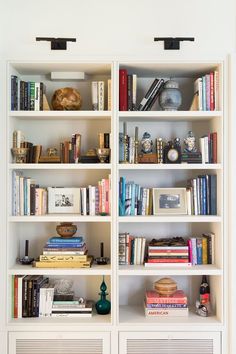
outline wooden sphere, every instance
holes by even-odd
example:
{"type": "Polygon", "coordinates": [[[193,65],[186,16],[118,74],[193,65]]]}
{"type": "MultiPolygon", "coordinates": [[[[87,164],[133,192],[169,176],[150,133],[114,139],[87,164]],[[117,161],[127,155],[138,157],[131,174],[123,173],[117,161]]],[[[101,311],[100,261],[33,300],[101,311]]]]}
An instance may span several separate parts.
{"type": "Polygon", "coordinates": [[[156,290],[159,295],[164,296],[169,296],[173,294],[177,289],[177,284],[173,279],[166,277],[159,280],[154,283],[154,289],[156,290]]]}
{"type": "Polygon", "coordinates": [[[53,110],[80,110],[82,103],[82,99],[80,94],[78,90],[68,87],[64,87],[66,88],[61,88],[55,91],[52,97],[51,103],[52,105],[53,110]]]}

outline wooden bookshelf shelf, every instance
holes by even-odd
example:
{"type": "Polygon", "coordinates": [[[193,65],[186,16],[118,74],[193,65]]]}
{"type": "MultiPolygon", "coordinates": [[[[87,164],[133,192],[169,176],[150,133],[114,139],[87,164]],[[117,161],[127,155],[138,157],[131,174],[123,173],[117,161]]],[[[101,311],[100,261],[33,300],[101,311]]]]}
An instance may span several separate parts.
{"type": "Polygon", "coordinates": [[[195,121],[207,121],[213,119],[221,119],[222,115],[222,111],[172,111],[174,112],[166,111],[119,111],[119,117],[120,121],[137,122],[142,122],[143,120],[148,121],[165,121],[169,122],[188,121],[190,122],[195,121]]]}
{"type": "Polygon", "coordinates": [[[15,118],[26,120],[81,120],[110,120],[111,118],[111,111],[10,111],[9,114],[10,117],[15,118]]]}

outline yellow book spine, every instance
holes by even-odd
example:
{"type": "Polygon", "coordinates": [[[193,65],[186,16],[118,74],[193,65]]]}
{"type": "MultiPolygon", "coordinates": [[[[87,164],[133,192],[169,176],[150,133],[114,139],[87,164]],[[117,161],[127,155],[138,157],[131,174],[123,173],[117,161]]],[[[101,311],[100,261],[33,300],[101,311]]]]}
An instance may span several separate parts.
{"type": "Polygon", "coordinates": [[[203,237],[202,240],[202,263],[204,264],[208,264],[207,248],[207,239],[203,237]]]}

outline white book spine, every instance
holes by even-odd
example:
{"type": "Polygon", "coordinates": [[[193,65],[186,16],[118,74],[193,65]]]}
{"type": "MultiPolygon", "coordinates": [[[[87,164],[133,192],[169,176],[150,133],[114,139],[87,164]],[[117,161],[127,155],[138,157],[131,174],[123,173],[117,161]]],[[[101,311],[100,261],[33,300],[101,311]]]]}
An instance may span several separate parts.
{"type": "Polygon", "coordinates": [[[35,82],[35,93],[34,108],[35,111],[39,111],[40,109],[40,84],[39,82],[35,82]]]}
{"type": "Polygon", "coordinates": [[[207,136],[205,137],[204,138],[204,145],[205,159],[205,163],[209,163],[209,149],[208,140],[208,136],[207,136]]]}
{"type": "Polygon", "coordinates": [[[187,206],[187,213],[188,215],[192,215],[192,211],[193,213],[192,209],[191,204],[192,206],[191,199],[191,190],[190,188],[186,190],[186,194],[187,206]]]}
{"type": "Polygon", "coordinates": [[[205,156],[205,146],[204,137],[203,137],[199,139],[200,151],[202,155],[202,164],[205,164],[206,163],[205,156]]]}
{"type": "Polygon", "coordinates": [[[98,82],[96,81],[92,81],[91,87],[92,95],[92,107],[94,111],[97,111],[98,109],[98,82]]]}
{"type": "Polygon", "coordinates": [[[112,86],[111,79],[108,79],[108,103],[107,101],[108,105],[108,108],[107,108],[109,112],[112,108],[112,86]]]}
{"type": "Polygon", "coordinates": [[[197,258],[196,243],[196,238],[191,238],[192,250],[192,265],[197,265],[197,258]]]}
{"type": "Polygon", "coordinates": [[[137,104],[137,75],[135,74],[133,74],[132,81],[132,97],[133,103],[132,101],[133,109],[134,110],[136,110],[137,104]]]}
{"type": "Polygon", "coordinates": [[[197,195],[197,180],[195,179],[193,179],[193,197],[194,211],[194,215],[198,215],[198,210],[197,195]]]}
{"type": "Polygon", "coordinates": [[[24,178],[22,175],[20,178],[20,195],[19,193],[20,197],[19,199],[20,201],[20,214],[18,215],[23,216],[24,216],[24,178]]]}
{"type": "Polygon", "coordinates": [[[31,179],[29,178],[27,178],[27,216],[30,216],[30,189],[31,179]]]}
{"type": "Polygon", "coordinates": [[[42,287],[41,289],[40,287],[39,302],[39,317],[44,317],[45,315],[45,291],[46,289],[42,287]]]}
{"type": "Polygon", "coordinates": [[[23,276],[18,276],[18,318],[22,318],[22,286],[23,276]]]}
{"type": "Polygon", "coordinates": [[[133,165],[134,161],[135,147],[135,142],[134,137],[130,137],[129,140],[129,163],[132,163],[133,165]]]}
{"type": "Polygon", "coordinates": [[[99,111],[103,111],[104,109],[104,81],[98,81],[98,109],[99,111]]]}

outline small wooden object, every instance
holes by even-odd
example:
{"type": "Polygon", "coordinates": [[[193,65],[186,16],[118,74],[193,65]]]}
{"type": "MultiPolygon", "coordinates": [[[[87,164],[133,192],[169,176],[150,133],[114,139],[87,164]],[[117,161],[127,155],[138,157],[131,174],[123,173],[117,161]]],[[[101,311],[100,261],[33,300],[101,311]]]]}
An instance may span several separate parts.
{"type": "Polygon", "coordinates": [[[167,277],[159,280],[154,283],[154,289],[156,290],[159,295],[164,296],[171,296],[177,289],[177,285],[175,281],[172,279],[167,277]]]}
{"type": "Polygon", "coordinates": [[[138,158],[138,163],[157,163],[157,157],[156,153],[151,153],[149,154],[140,154],[138,158]]]}

